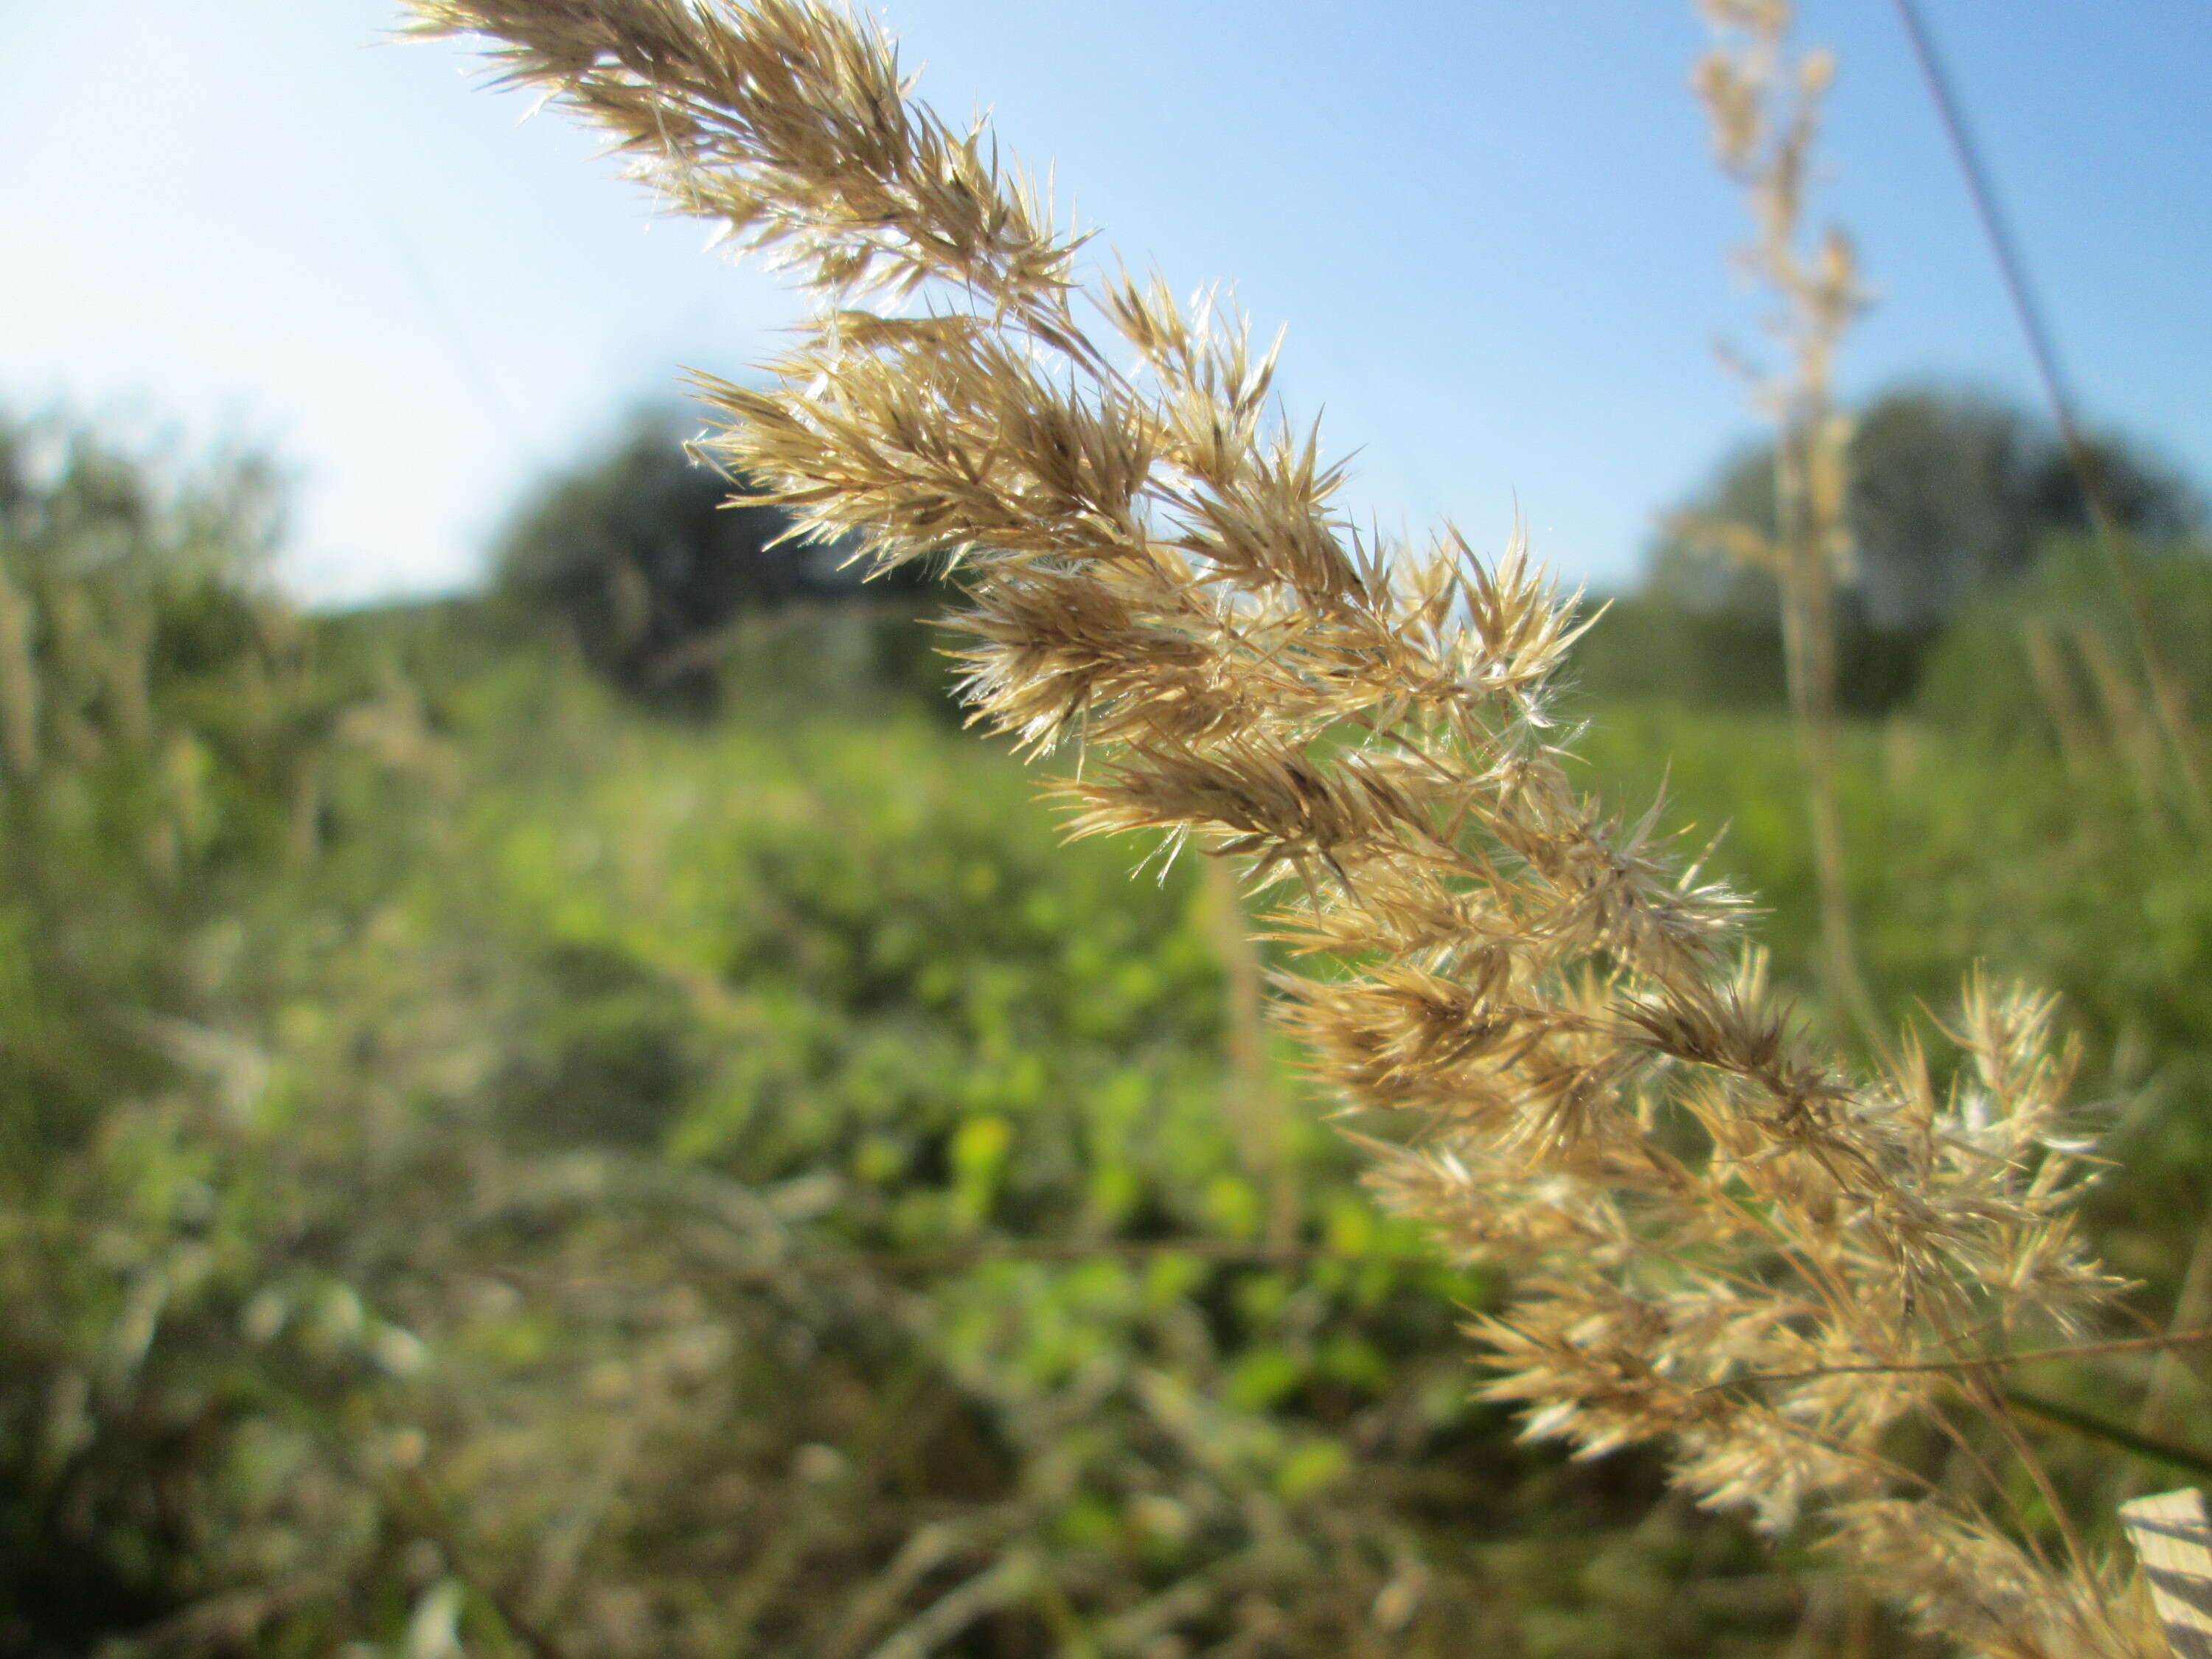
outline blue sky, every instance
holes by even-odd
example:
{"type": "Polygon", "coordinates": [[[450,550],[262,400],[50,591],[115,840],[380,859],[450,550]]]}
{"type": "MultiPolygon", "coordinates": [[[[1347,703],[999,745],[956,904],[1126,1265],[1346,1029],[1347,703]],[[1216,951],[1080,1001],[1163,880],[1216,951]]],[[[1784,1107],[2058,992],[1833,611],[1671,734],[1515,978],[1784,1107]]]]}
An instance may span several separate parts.
{"type": "MultiPolygon", "coordinates": [[[[1354,503],[1392,528],[1452,516],[1480,546],[1500,544],[1519,512],[1541,553],[1571,579],[1607,587],[1633,580],[1654,516],[1753,427],[1711,348],[1717,337],[1755,343],[1758,304],[1728,274],[1741,210],[1714,170],[1685,76],[1703,38],[1685,0],[1404,0],[1359,9],[1297,0],[1126,0],[1080,6],[1006,0],[886,0],[878,9],[946,115],[991,106],[1008,148],[1056,171],[1060,191],[1134,264],[1156,263],[1179,288],[1227,280],[1265,330],[1287,325],[1285,393],[1339,449],[1358,449],[1354,503]]],[[[66,7],[0,0],[0,400],[17,409],[64,406],[187,447],[236,441],[273,448],[297,480],[287,582],[312,600],[340,602],[463,586],[518,492],[688,365],[739,374],[794,312],[770,277],[702,254],[697,228],[661,220],[562,119],[471,87],[459,49],[376,44],[395,15],[388,0],[75,0],[66,7]]],[[[2172,0],[1925,0],[2038,279],[2084,410],[2212,477],[2212,8],[2172,0]]],[[[1942,377],[2026,394],[2027,360],[1887,3],[1805,0],[1801,33],[1838,52],[1823,204],[1854,232],[1881,302],[1848,347],[1846,390],[1942,377]]]]}

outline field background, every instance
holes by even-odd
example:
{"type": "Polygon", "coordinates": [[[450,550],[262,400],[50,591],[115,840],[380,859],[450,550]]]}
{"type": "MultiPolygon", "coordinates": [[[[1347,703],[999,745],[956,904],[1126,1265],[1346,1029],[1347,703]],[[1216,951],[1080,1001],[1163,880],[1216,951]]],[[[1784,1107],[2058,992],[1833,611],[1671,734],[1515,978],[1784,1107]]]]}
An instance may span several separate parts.
{"type": "MultiPolygon", "coordinates": [[[[302,617],[251,575],[266,519],[251,477],[166,495],[123,461],[84,452],[70,491],[10,497],[0,1040],[0,1653],[836,1656],[1708,1656],[1904,1650],[1806,1559],[1684,1508],[1644,1454],[1571,1466],[1477,1403],[1458,1322],[1492,1292],[1370,1205],[1346,1136],[1391,1127],[1330,1121],[1260,1016],[1267,963],[1237,943],[1234,894],[1188,860],[1131,874],[1141,847],[1060,843],[1038,775],[959,726],[915,593],[752,612],[674,704],[624,694],[580,635],[499,599],[302,617]]],[[[2039,575],[1974,602],[1929,648],[1913,694],[1847,731],[1845,806],[1866,966],[1885,1012],[1932,1032],[1972,964],[2057,988],[2083,1049],[2080,1100],[2113,1158],[2090,1222],[2155,1324],[2182,1298],[2212,1178],[2212,871],[2085,681],[2072,750],[2033,681],[2023,624],[2109,625],[2078,552],[2059,549],[2039,575]]],[[[1664,787],[1668,819],[1760,903],[1778,975],[1812,997],[1813,885],[1787,716],[1708,696],[1710,635],[1633,603],[1596,623],[1563,708],[1590,791],[1632,812],[1664,787]]],[[[2027,1375],[2040,1395],[2188,1443],[2206,1398],[2184,1367],[2142,1359],[2027,1375]]],[[[2059,1443],[2058,1469],[2099,1510],[2177,1471],[2081,1438],[2059,1443]]],[[[2204,672],[2212,584],[2199,555],[2157,563],[2176,658],[2204,672]]]]}

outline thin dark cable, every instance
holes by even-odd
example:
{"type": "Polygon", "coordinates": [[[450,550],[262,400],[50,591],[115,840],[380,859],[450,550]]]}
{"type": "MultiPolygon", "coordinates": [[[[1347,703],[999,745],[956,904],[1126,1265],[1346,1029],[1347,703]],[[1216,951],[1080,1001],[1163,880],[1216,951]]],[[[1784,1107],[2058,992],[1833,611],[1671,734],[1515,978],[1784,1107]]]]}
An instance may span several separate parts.
{"type": "Polygon", "coordinates": [[[2149,601],[2092,452],[2075,420],[2072,403],[2045,318],[1956,93],[1915,0],[1892,0],[1994,257],[2057,425],[2063,447],[2083,494],[2094,532],[2128,611],[2163,733],[2188,787],[2189,804],[2200,830],[2212,836],[2212,793],[2208,792],[2175,678],[2154,637],[2149,601]]]}
{"type": "MultiPolygon", "coordinates": [[[[2055,349],[2008,222],[1998,204],[1978,145],[1966,126],[1958,96],[1913,0],[1892,0],[1926,83],[1982,228],[1990,245],[2003,283],[2029,347],[2033,364],[2064,441],[2070,449],[2079,441],[2070,393],[2059,367],[2055,349]]],[[[2101,501],[2092,501],[2092,512],[2101,509],[2101,501]]],[[[2090,479],[2082,479],[2085,490],[2094,489],[2090,479]]]]}

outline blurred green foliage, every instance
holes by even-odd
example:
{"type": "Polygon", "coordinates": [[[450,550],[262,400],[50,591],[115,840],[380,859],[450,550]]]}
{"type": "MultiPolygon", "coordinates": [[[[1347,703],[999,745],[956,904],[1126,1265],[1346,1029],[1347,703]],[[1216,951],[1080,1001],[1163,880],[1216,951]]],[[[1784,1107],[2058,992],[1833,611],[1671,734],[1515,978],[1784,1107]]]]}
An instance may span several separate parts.
{"type": "MultiPolygon", "coordinates": [[[[1910,706],[1931,656],[1957,624],[2036,578],[2053,545],[2084,538],[2089,520],[2081,486],[2059,441],[2045,423],[1987,395],[1936,385],[1900,388],[1875,398],[1852,417],[1845,516],[1852,543],[1852,571],[1838,592],[1838,695],[1846,711],[1882,715],[1910,706]]],[[[1778,594],[1771,573],[1735,562],[1713,544],[1711,525],[1739,525],[1771,538],[1776,530],[1774,455],[1771,442],[1749,445],[1729,453],[1659,531],[1641,587],[1616,599],[1595,625],[1581,657],[1582,682],[1595,695],[1674,700],[1710,708],[1782,707],[1784,684],[1778,594]]],[[[2151,547],[2191,545],[2205,523],[2205,502],[2195,484],[2142,445],[2107,435],[2089,440],[2087,454],[2121,528],[2151,547]]]]}
{"type": "MultiPolygon", "coordinates": [[[[2139,679],[2129,615],[2115,590],[2106,560],[2092,538],[2084,536],[2056,538],[2033,571],[1966,608],[1931,653],[1916,707],[1927,719],[1998,749],[2022,742],[2049,748],[2060,739],[2062,724],[2075,720],[2100,733],[2102,745],[2125,744],[2112,722],[2130,720],[2126,696],[2105,678],[2106,663],[2139,679]],[[2028,641],[2039,632],[2049,641],[2060,673],[2039,684],[2028,641]]],[[[2154,632],[2193,711],[2212,711],[2212,543],[2185,540],[2135,543],[2154,632]]]]}
{"type": "MultiPolygon", "coordinates": [[[[258,583],[275,499],[250,465],[172,477],[62,427],[0,428],[0,1653],[821,1656],[1715,1656],[1778,1653],[1830,1592],[1818,1561],[1773,1559],[1735,1527],[1681,1509],[1644,1456],[1569,1466],[1474,1405],[1460,1318],[1486,1293],[1365,1201],[1349,1150],[1276,1054],[1272,1085],[1238,1101],[1219,890],[1187,867],[1133,879],[1133,848],[1061,844],[1031,777],[945,721],[937,697],[867,672],[878,621],[842,607],[764,618],[713,667],[714,722],[657,720],[495,600],[303,619],[258,583]]],[[[2120,1163],[2095,1200],[2100,1240],[2162,1314],[2206,1211],[2212,874],[2170,816],[2145,811],[2119,711],[2099,706],[2077,629],[2114,623],[2079,560],[1972,605],[1936,648],[1918,704],[1849,733],[1845,800],[1869,973],[1893,1014],[1945,1008],[1975,959],[2063,989],[2120,1163]],[[2069,645],[2079,720],[2107,740],[2069,751],[2021,642],[2036,619],[2069,645]]],[[[1785,721],[1589,691],[1577,703],[1591,786],[1625,805],[1667,784],[1674,822],[1720,831],[1712,861],[1761,896],[1780,973],[1810,985],[1813,884],[1785,721]]],[[[2202,666],[2212,609],[2205,562],[2157,567],[2177,659],[2202,666]]],[[[2147,1367],[2059,1381],[2122,1398],[2147,1367]]],[[[2092,1448],[2064,1475],[2110,1483],[2116,1460],[2092,1448]]]]}
{"type": "Polygon", "coordinates": [[[64,431],[36,435],[64,460],[18,471],[1,559],[15,597],[14,718],[34,739],[7,763],[0,1276],[0,1650],[22,1653],[532,1655],[1318,1652],[1761,1652],[1794,1617],[1795,1591],[1741,1533],[1665,1504],[1648,1459],[1571,1468],[1471,1405],[1458,1317],[1484,1293],[1364,1201],[1349,1150],[1283,1085],[1272,1161],[1228,1121],[1218,896],[1183,870],[1134,881],[1124,848],[1065,848],[1018,767],[842,668],[836,617],[798,616],[723,672],[730,719],[716,727],[655,721],[480,605],[301,619],[256,586],[260,530],[234,474],[138,482],[146,510],[65,537],[61,501],[96,469],[134,465],[64,431]]]}
{"type": "Polygon", "coordinates": [[[893,688],[941,688],[949,682],[940,663],[913,643],[936,577],[920,562],[866,581],[844,547],[785,538],[791,521],[779,507],[744,499],[744,487],[695,457],[685,446],[699,422],[682,406],[642,408],[566,469],[542,479],[519,505],[501,535],[495,560],[494,594],[527,635],[552,633],[570,641],[593,671],[645,704],[671,712],[712,713],[724,688],[718,665],[731,654],[758,648],[763,613],[854,607],[867,620],[844,628],[866,632],[867,649],[847,671],[893,688]]]}

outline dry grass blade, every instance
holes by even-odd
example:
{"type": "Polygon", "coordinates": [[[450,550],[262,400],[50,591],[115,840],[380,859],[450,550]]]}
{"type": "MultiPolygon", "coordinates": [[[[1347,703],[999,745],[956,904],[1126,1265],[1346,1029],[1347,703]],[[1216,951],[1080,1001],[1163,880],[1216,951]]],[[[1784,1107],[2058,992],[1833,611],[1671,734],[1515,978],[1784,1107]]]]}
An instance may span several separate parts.
{"type": "Polygon", "coordinates": [[[1497,1398],[1525,1405],[1529,1429],[1593,1454],[1635,1440],[1670,1443],[1686,1488],[1782,1531],[1807,1520],[1883,1592],[1975,1651],[2027,1659],[2154,1654],[2156,1639],[2101,1566],[2045,1553],[2063,1540],[1940,1498],[1899,1455],[1916,1423],[1995,1459],[2028,1452],[1979,1373],[1905,1368],[2075,1337],[2116,1291],[2068,1215],[2080,1158],[2063,1108],[2070,1060],[2044,999],[1970,983],[1956,1030],[1958,1081],[1944,1089],[1909,1042],[1878,1075],[1857,1078],[1809,1042],[1738,936],[1739,901],[1666,844],[1653,814],[1613,817],[1573,787],[1553,697],[1572,617],[1517,546],[1486,564],[1449,531],[1419,551],[1363,542],[1331,504],[1340,471],[1273,411],[1271,362],[1218,304],[1183,307],[1160,283],[1079,270],[1079,240],[997,161],[987,132],[951,131],[915,100],[881,33],[836,10],[782,0],[744,8],[668,0],[417,0],[423,29],[486,33],[509,77],[539,88],[603,129],[672,203],[785,261],[821,302],[766,392],[701,379],[721,424],[705,447],[772,488],[811,535],[852,537],[882,566],[950,551],[968,573],[966,685],[976,719],[1034,750],[1080,742],[1097,753],[1068,792],[1078,833],[1135,831],[1231,861],[1273,902],[1266,926],[1316,960],[1286,981],[1285,1010],[1319,1076],[1351,1106],[1404,1115],[1407,1133],[1377,1149],[1379,1189],[1430,1223],[1446,1250],[1511,1267],[1510,1297],[1481,1324],[1497,1398]],[[1774,1372],[1803,1375],[1755,1391],[1714,1386],[1774,1372]]]}
{"type": "Polygon", "coordinates": [[[1743,189],[1755,234],[1737,252],[1739,264],[1777,302],[1765,325],[1786,356],[1785,368],[1763,373],[1739,362],[1758,406],[1775,424],[1776,532],[1771,538],[1748,525],[1684,523],[1680,528],[1730,557],[1771,569],[1779,586],[1790,703],[1798,733],[1820,892],[1825,986],[1832,1006],[1877,1042],[1875,1014],[1860,972],[1846,884],[1838,764],[1837,586],[1851,571],[1854,553],[1845,514],[1850,421],[1836,408],[1832,366],[1844,336],[1867,303],[1850,240],[1834,227],[1811,239],[1806,229],[1807,198],[1822,101],[1834,74],[1833,57],[1820,51],[1793,56],[1787,46],[1793,11],[1785,0],[1698,0],[1716,43],[1698,61],[1692,82],[1709,114],[1721,167],[1743,189]]]}

